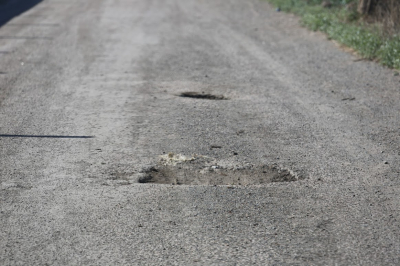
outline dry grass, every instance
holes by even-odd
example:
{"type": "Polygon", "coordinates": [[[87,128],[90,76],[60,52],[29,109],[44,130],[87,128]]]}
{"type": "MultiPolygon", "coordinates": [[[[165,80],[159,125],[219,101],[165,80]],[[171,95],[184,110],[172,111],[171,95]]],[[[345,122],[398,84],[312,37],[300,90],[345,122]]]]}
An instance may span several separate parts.
{"type": "Polygon", "coordinates": [[[388,35],[395,35],[400,33],[400,0],[379,0],[372,6],[370,14],[366,18],[367,21],[370,22],[381,24],[383,32],[388,35]]]}

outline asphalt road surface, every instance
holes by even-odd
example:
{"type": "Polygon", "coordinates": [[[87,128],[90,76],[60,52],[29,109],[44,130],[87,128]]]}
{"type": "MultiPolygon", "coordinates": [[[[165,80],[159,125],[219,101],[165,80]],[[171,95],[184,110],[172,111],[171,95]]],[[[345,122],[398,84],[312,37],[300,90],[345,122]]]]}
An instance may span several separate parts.
{"type": "Polygon", "coordinates": [[[400,265],[400,148],[400,77],[373,62],[361,61],[320,34],[303,29],[294,16],[277,12],[264,1],[252,0],[45,0],[0,27],[0,265],[400,265]],[[291,177],[243,185],[238,180],[264,174],[264,169],[289,173],[291,177]],[[235,182],[223,179],[219,185],[208,185],[207,180],[218,175],[238,177],[235,182]],[[152,174],[169,176],[162,185],[151,179],[152,174]],[[178,174],[186,178],[177,185],[167,184],[178,174]],[[179,97],[183,93],[187,93],[198,97],[179,97]],[[197,185],[196,175],[203,178],[197,185]],[[174,159],[183,161],[173,166],[174,159]]]}

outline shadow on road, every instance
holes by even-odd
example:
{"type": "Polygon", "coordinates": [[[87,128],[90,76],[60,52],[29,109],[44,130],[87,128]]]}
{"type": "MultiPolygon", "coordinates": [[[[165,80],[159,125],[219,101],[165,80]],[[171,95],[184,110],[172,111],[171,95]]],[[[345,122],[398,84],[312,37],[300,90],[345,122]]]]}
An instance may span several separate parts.
{"type": "Polygon", "coordinates": [[[6,137],[11,138],[57,138],[66,139],[70,138],[75,139],[81,139],[94,138],[94,136],[71,136],[53,135],[14,135],[4,134],[0,134],[0,138],[6,137]]]}
{"type": "Polygon", "coordinates": [[[42,1],[43,0],[0,0],[0,27],[16,16],[17,16],[33,7],[42,1]]]}
{"type": "Polygon", "coordinates": [[[31,40],[52,40],[52,38],[46,37],[38,37],[22,36],[0,36],[0,39],[14,39],[31,40]]]}

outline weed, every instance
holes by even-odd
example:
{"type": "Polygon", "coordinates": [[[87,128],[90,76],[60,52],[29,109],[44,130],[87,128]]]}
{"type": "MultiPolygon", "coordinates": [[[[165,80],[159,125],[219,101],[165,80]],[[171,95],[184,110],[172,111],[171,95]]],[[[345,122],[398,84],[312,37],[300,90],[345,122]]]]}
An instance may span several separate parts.
{"type": "Polygon", "coordinates": [[[314,31],[320,31],[326,33],[328,37],[354,49],[361,57],[372,60],[377,60],[388,67],[400,69],[400,36],[396,35],[389,35],[384,32],[379,24],[367,24],[360,20],[360,15],[354,10],[355,0],[330,0],[331,8],[324,8],[321,4],[323,0],[267,0],[278,7],[283,11],[292,12],[301,16],[303,25],[314,31]]]}

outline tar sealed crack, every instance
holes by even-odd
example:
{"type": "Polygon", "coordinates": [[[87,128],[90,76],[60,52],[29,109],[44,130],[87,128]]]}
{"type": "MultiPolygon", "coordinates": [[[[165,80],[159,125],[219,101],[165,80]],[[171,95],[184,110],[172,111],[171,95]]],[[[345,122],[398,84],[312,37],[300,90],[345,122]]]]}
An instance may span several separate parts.
{"type": "Polygon", "coordinates": [[[225,100],[228,98],[226,98],[222,95],[217,95],[204,93],[194,92],[184,92],[179,95],[181,97],[200,99],[211,100],[225,100]]]}
{"type": "Polygon", "coordinates": [[[169,184],[176,185],[259,185],[276,182],[289,182],[296,181],[299,179],[287,169],[282,169],[275,165],[263,165],[257,166],[250,164],[231,166],[222,166],[214,159],[207,157],[195,156],[188,160],[177,163],[165,163],[165,160],[161,160],[159,164],[144,169],[138,181],[142,183],[169,184]]]}

